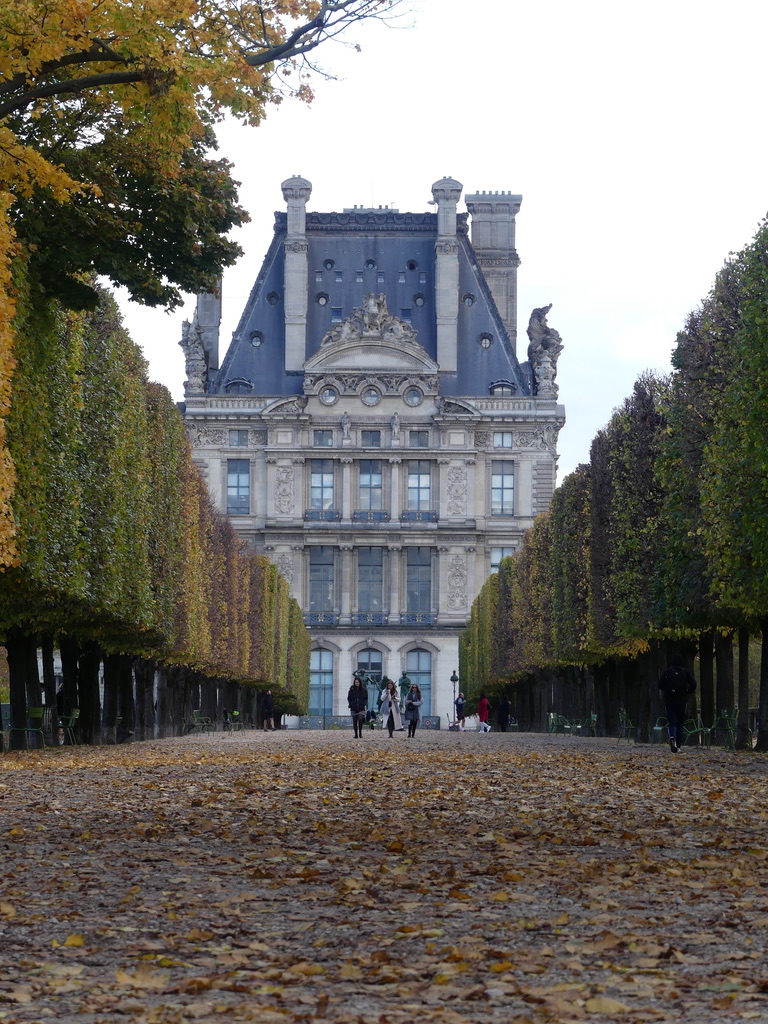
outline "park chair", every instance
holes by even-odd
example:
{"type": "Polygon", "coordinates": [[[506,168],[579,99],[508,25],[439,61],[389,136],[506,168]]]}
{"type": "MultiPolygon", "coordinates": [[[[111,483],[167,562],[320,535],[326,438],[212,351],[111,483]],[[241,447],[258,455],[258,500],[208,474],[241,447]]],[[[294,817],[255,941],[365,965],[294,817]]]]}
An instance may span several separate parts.
{"type": "Polygon", "coordinates": [[[700,714],[695,718],[691,718],[684,722],[683,730],[684,734],[683,745],[689,745],[689,741],[692,741],[691,745],[695,744],[709,748],[711,745],[711,739],[712,727],[704,727],[700,714]]]}
{"type": "Polygon", "coordinates": [[[628,740],[636,735],[636,728],[634,724],[630,719],[625,709],[619,709],[619,730],[617,743],[624,738],[628,740]]]}
{"type": "Polygon", "coordinates": [[[199,709],[192,710],[192,720],[193,732],[196,734],[200,734],[207,730],[213,732],[214,730],[214,724],[210,717],[204,716],[199,709]]]}
{"type": "Polygon", "coordinates": [[[557,715],[556,733],[561,732],[564,734],[572,735],[575,729],[580,726],[576,723],[571,722],[565,715],[557,715]]]}
{"type": "Polygon", "coordinates": [[[596,736],[597,717],[597,713],[591,713],[588,717],[574,726],[574,731],[578,731],[580,735],[589,735],[596,736]]]}
{"type": "Polygon", "coordinates": [[[547,715],[547,729],[548,733],[556,733],[558,724],[558,716],[553,712],[549,712],[547,715]]]}
{"type": "Polygon", "coordinates": [[[235,710],[229,713],[229,726],[230,731],[242,731],[243,725],[239,711],[235,710]]]}
{"type": "Polygon", "coordinates": [[[25,749],[29,749],[29,739],[30,735],[39,735],[42,749],[45,749],[44,721],[46,708],[42,707],[28,708],[28,722],[26,726],[11,727],[9,731],[9,736],[19,732],[24,734],[24,743],[25,749]]]}
{"type": "Polygon", "coordinates": [[[58,729],[61,731],[64,744],[73,745],[79,745],[75,735],[75,730],[79,717],[80,710],[76,707],[67,715],[63,715],[58,718],[58,729]]]}
{"type": "Polygon", "coordinates": [[[659,716],[651,731],[651,738],[652,742],[666,742],[668,731],[668,719],[663,716],[659,716]]]}

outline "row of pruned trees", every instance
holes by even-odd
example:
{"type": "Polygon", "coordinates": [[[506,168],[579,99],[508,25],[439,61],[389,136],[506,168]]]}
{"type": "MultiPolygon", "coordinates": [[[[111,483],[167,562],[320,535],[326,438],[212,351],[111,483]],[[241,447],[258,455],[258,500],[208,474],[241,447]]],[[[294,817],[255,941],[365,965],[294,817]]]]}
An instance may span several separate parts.
{"type": "Polygon", "coordinates": [[[88,743],[114,737],[116,722],[140,736],[178,732],[194,706],[215,717],[224,705],[252,715],[254,688],[272,686],[287,709],[305,707],[308,698],[310,641],[297,603],[289,597],[288,584],[268,559],[244,547],[227,519],[215,511],[191,454],[180,415],[165,388],[147,381],[144,358],[125,332],[112,297],[102,291],[96,310],[75,313],[25,287],[24,269],[19,266],[14,338],[15,371],[9,382],[10,401],[6,416],[8,460],[0,469],[6,476],[6,542],[0,553],[0,632],[8,654],[13,725],[24,725],[28,707],[56,704],[52,651],[61,651],[64,710],[79,707],[81,733],[88,743]],[[42,650],[43,679],[38,674],[38,650],[42,650]]]}
{"type": "Polygon", "coordinates": [[[611,730],[622,705],[639,724],[644,737],[661,709],[656,682],[673,646],[692,662],[698,655],[700,711],[705,725],[739,704],[738,745],[747,744],[749,692],[748,653],[750,636],[762,636],[757,748],[768,749],[768,436],[768,226],[763,223],[751,245],[729,259],[701,307],[691,314],[678,336],[670,377],[640,376],[630,395],[592,442],[589,463],[578,467],[555,492],[549,512],[539,518],[514,557],[505,561],[477,598],[461,644],[462,678],[473,680],[476,688],[514,686],[520,716],[537,726],[550,710],[579,717],[596,710],[599,729],[611,730]],[[733,676],[734,637],[739,636],[739,677],[736,689],[733,676]]]}

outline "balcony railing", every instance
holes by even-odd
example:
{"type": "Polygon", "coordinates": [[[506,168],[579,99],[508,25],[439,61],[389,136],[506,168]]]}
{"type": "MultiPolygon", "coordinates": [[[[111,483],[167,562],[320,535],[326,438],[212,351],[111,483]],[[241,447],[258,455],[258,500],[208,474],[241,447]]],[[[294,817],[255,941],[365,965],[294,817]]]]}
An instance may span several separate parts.
{"type": "Polygon", "coordinates": [[[306,626],[336,626],[339,622],[339,614],[331,612],[310,612],[304,614],[304,621],[306,626]]]}
{"type": "Polygon", "coordinates": [[[390,521],[390,512],[382,510],[353,510],[352,517],[352,522],[386,522],[390,521]]]}
{"type": "Polygon", "coordinates": [[[413,510],[410,509],[402,511],[400,518],[402,522],[438,522],[438,514],[437,510],[413,510]]]}
{"type": "Polygon", "coordinates": [[[341,511],[336,509],[306,509],[304,512],[304,520],[318,522],[332,522],[341,520],[341,511]]]}
{"type": "Polygon", "coordinates": [[[437,615],[432,613],[403,613],[401,616],[401,624],[406,625],[436,625],[437,615]]]}
{"type": "Polygon", "coordinates": [[[388,614],[381,612],[371,612],[367,613],[361,612],[351,614],[351,621],[352,625],[386,625],[388,622],[388,614]]]}

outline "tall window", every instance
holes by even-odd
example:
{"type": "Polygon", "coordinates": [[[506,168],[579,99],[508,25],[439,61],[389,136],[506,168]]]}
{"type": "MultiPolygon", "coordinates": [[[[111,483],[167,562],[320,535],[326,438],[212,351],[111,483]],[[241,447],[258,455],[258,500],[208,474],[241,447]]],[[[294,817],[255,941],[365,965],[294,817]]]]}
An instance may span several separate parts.
{"type": "Polygon", "coordinates": [[[357,658],[357,670],[368,672],[368,708],[375,711],[378,706],[378,700],[381,691],[382,669],[382,653],[370,647],[359,652],[357,658]]]}
{"type": "Polygon", "coordinates": [[[381,612],[383,596],[383,547],[359,547],[358,552],[358,612],[363,613],[370,613],[381,612]]]}
{"type": "Polygon", "coordinates": [[[425,460],[408,461],[408,510],[427,510],[430,506],[430,462],[425,460]]]}
{"type": "Polygon", "coordinates": [[[316,649],[311,652],[310,663],[309,715],[317,715],[330,716],[333,712],[333,652],[323,649],[316,649]]]}
{"type": "Polygon", "coordinates": [[[410,614],[418,614],[431,613],[431,548],[424,546],[407,548],[407,604],[406,611],[410,614]]]}
{"type": "Polygon", "coordinates": [[[359,494],[360,510],[382,510],[382,477],[381,460],[361,460],[359,464],[360,479],[359,484],[359,494]]]}
{"type": "Polygon", "coordinates": [[[508,547],[495,547],[491,549],[491,573],[497,573],[499,568],[500,563],[503,558],[514,555],[515,548],[510,546],[508,547]]]}
{"type": "Polygon", "coordinates": [[[311,459],[310,508],[315,509],[332,509],[334,505],[334,484],[333,459],[311,459]]]}
{"type": "Polygon", "coordinates": [[[250,513],[250,468],[248,459],[229,459],[227,463],[227,513],[231,515],[244,515],[250,513]]]}
{"type": "Polygon", "coordinates": [[[492,473],[491,488],[491,511],[493,515],[514,515],[514,464],[510,461],[492,461],[491,466],[492,473]]]}
{"type": "Polygon", "coordinates": [[[381,430],[361,430],[361,443],[362,447],[381,447],[381,430]]]}
{"type": "Polygon", "coordinates": [[[333,447],[333,431],[329,429],[314,429],[313,442],[315,447],[333,447]]]}
{"type": "Polygon", "coordinates": [[[419,649],[408,652],[406,662],[406,672],[412,683],[418,684],[424,702],[421,711],[423,715],[431,715],[431,652],[419,649]]]}
{"type": "Polygon", "coordinates": [[[309,609],[310,613],[332,612],[334,605],[334,547],[325,545],[310,547],[310,566],[309,609]]]}
{"type": "Polygon", "coordinates": [[[429,430],[411,430],[409,433],[409,447],[429,447],[429,430]]]}

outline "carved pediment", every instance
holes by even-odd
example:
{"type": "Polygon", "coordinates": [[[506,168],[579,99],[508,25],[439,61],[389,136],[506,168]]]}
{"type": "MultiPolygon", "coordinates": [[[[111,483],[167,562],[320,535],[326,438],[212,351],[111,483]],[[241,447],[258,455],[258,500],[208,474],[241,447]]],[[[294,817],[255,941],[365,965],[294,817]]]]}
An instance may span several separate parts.
{"type": "Polygon", "coordinates": [[[341,323],[326,333],[318,350],[303,364],[306,372],[331,373],[343,370],[368,371],[406,370],[412,373],[437,373],[438,365],[416,340],[417,332],[411,325],[388,311],[385,297],[382,293],[377,299],[369,292],[362,305],[341,323]]]}

